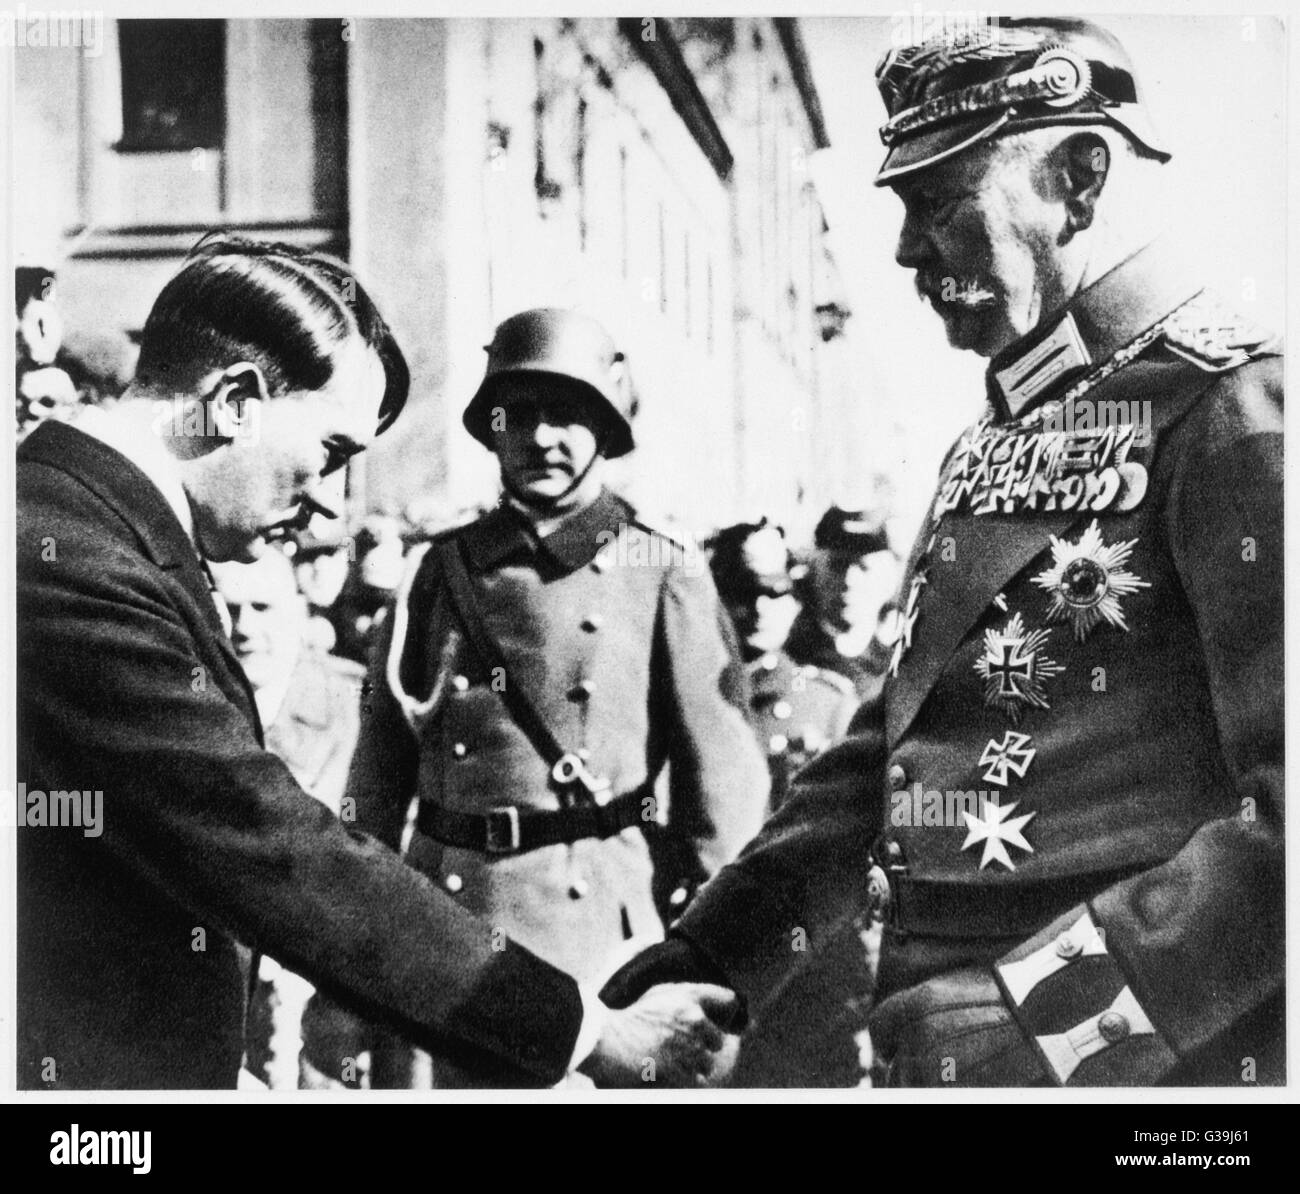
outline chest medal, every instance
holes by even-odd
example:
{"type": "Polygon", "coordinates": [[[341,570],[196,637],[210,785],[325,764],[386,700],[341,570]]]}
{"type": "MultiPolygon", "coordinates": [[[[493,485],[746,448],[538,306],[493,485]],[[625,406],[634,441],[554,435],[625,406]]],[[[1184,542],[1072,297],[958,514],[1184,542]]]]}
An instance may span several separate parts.
{"type": "Polygon", "coordinates": [[[1048,622],[1070,622],[1077,641],[1082,642],[1102,621],[1123,631],[1129,630],[1119,599],[1151,585],[1125,567],[1137,540],[1106,545],[1095,521],[1073,542],[1052,536],[1053,565],[1033,578],[1033,582],[1052,595],[1047,617],[1048,622]]]}

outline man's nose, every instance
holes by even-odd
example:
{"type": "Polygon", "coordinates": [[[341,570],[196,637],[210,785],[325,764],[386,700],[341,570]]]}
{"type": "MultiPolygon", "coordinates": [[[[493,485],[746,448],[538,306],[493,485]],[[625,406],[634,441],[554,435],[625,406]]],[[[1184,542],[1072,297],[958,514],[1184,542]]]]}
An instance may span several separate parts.
{"type": "Polygon", "coordinates": [[[921,227],[921,223],[914,214],[909,212],[904,218],[900,231],[895,253],[895,260],[901,267],[916,269],[926,263],[928,243],[921,227]]]}
{"type": "Polygon", "coordinates": [[[532,425],[532,436],[534,443],[543,448],[549,448],[555,446],[559,443],[560,430],[557,426],[543,419],[539,419],[532,425]]]}
{"type": "Polygon", "coordinates": [[[314,515],[318,515],[331,520],[340,517],[343,495],[338,487],[331,485],[329,478],[322,478],[310,487],[301,500],[297,521],[303,529],[314,515]]]}

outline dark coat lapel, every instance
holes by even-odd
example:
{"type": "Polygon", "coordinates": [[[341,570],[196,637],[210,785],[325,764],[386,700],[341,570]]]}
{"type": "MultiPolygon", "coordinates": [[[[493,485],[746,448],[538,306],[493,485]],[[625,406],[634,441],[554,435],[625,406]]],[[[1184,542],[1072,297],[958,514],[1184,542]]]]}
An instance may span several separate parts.
{"type": "Polygon", "coordinates": [[[160,568],[174,573],[201,612],[207,629],[204,646],[219,653],[231,674],[237,678],[247,698],[247,706],[257,724],[253,691],[225,633],[200,556],[162,493],[137,466],[100,440],[65,424],[50,422],[35,430],[19,448],[18,457],[59,469],[78,480],[107,504],[134,532],[145,555],[160,568]]]}

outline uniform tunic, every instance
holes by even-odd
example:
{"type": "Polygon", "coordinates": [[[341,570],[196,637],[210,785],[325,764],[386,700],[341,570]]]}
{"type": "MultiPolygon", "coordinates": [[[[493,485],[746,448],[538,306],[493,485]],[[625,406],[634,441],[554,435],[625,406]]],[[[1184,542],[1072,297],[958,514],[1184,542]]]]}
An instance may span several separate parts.
{"type": "Polygon", "coordinates": [[[790,967],[790,933],[830,934],[850,909],[888,901],[874,1034],[897,1082],[945,1082],[942,1065],[960,1043],[957,1082],[1000,1084],[1281,1081],[1283,909],[1283,596],[1281,364],[1276,346],[1220,309],[1184,276],[1172,250],[1156,244],[1110,272],[1039,330],[990,363],[990,418],[959,441],[945,464],[938,499],[909,559],[897,675],[857,716],[847,741],[810,766],[762,835],[686,914],[680,932],[756,1004],[790,967]],[[1025,378],[1075,336],[1087,360],[1038,390],[1013,420],[1002,386],[1024,393],[1025,378]],[[1065,439],[1038,437],[1058,404],[1082,386],[1065,439]],[[1150,425],[1125,445],[1124,418],[1150,425]],[[1089,410],[1105,424],[1099,431],[1082,426],[1089,410]]]}

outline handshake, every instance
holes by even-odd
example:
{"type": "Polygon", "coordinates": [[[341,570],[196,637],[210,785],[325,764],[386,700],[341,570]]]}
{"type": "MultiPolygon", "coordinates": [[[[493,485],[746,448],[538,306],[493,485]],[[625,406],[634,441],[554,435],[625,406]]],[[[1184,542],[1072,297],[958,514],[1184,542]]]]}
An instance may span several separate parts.
{"type": "Polygon", "coordinates": [[[698,979],[702,974],[682,942],[668,941],[642,952],[615,973],[599,994],[608,1007],[595,1048],[577,1069],[601,1087],[703,1087],[725,1078],[736,1058],[737,1033],[745,1021],[739,997],[726,987],[698,979]]]}

